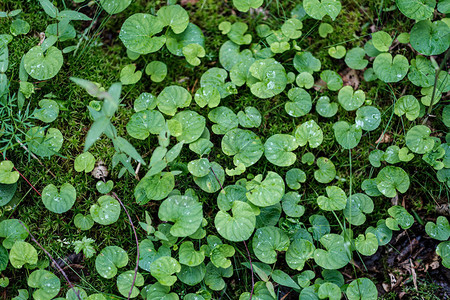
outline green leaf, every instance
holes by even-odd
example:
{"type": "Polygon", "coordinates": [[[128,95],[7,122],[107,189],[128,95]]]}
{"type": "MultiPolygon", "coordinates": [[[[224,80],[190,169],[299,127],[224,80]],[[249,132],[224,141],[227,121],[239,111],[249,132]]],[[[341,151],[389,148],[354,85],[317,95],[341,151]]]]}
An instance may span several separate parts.
{"type": "Polygon", "coordinates": [[[373,68],[376,75],[381,81],[388,83],[397,82],[401,80],[405,77],[408,72],[409,68],[409,64],[407,58],[399,54],[392,58],[392,55],[389,53],[382,53],[376,57],[373,64],[373,68]]]}
{"type": "Polygon", "coordinates": [[[210,261],[207,265],[207,267],[206,274],[204,279],[205,283],[211,290],[215,291],[219,291],[225,288],[226,285],[224,279],[223,281],[223,277],[227,277],[228,278],[232,276],[233,274],[233,269],[230,265],[230,267],[225,269],[221,268],[216,268],[210,261]]]}
{"type": "Polygon", "coordinates": [[[193,286],[197,285],[197,284],[201,283],[205,276],[206,272],[206,267],[204,263],[194,267],[190,267],[185,265],[181,265],[181,270],[177,275],[178,279],[182,282],[188,285],[193,286]]]}
{"type": "Polygon", "coordinates": [[[324,299],[327,298],[330,300],[340,300],[341,298],[341,292],[340,287],[335,284],[330,282],[326,282],[322,284],[321,284],[318,291],[318,295],[320,299],[324,299]]]}
{"type": "Polygon", "coordinates": [[[234,242],[243,241],[247,240],[252,234],[255,228],[256,219],[253,210],[249,204],[239,201],[234,201],[232,205],[232,212],[233,216],[223,211],[218,212],[215,218],[215,226],[219,234],[226,239],[234,242]]]}
{"type": "Polygon", "coordinates": [[[0,272],[3,272],[7,267],[9,259],[9,254],[5,247],[1,246],[0,247],[0,272]]]}
{"type": "Polygon", "coordinates": [[[259,80],[252,84],[250,87],[252,93],[259,98],[265,99],[273,97],[276,95],[281,93],[285,88],[287,83],[287,79],[286,72],[283,66],[275,60],[271,58],[255,61],[250,67],[250,72],[252,76],[259,80]]]}
{"type": "Polygon", "coordinates": [[[342,88],[343,84],[343,81],[341,77],[337,72],[330,70],[326,70],[321,73],[320,78],[327,84],[327,88],[332,91],[336,91],[342,88]]]}
{"type": "Polygon", "coordinates": [[[85,216],[80,213],[76,215],[74,219],[74,225],[78,228],[82,230],[87,230],[91,229],[94,224],[94,222],[93,218],[89,215],[87,215],[85,216]]]}
{"type": "Polygon", "coordinates": [[[220,103],[221,97],[219,92],[215,87],[211,86],[206,86],[198,89],[195,95],[195,102],[202,108],[208,105],[209,108],[213,108],[218,106],[220,103]]]}
{"type": "Polygon", "coordinates": [[[412,59],[410,63],[411,63],[410,70],[408,74],[408,78],[414,85],[422,87],[429,87],[433,85],[435,80],[435,75],[436,71],[431,61],[426,58],[422,56],[418,55],[416,59],[412,59]]]}
{"type": "Polygon", "coordinates": [[[272,273],[272,279],[279,284],[283,285],[284,286],[290,287],[294,289],[298,289],[300,288],[298,284],[287,274],[284,272],[280,270],[274,270],[272,273]]]}
{"type": "Polygon", "coordinates": [[[13,183],[15,184],[0,184],[0,206],[3,206],[9,203],[13,198],[17,189],[17,183],[13,183]]]}
{"type": "Polygon", "coordinates": [[[131,4],[132,0],[100,0],[100,3],[103,9],[109,14],[114,15],[112,14],[117,14],[123,11],[131,4]]]}
{"type": "Polygon", "coordinates": [[[315,250],[315,246],[309,241],[304,239],[294,239],[290,245],[286,253],[285,258],[288,265],[291,268],[299,271],[303,269],[306,261],[311,258],[312,258],[315,250]]]}
{"type": "Polygon", "coordinates": [[[372,131],[378,128],[381,122],[381,114],[379,110],[375,107],[371,106],[365,106],[358,108],[356,112],[356,116],[355,120],[356,126],[361,127],[363,130],[368,131],[372,131]]]}
{"type": "Polygon", "coordinates": [[[261,116],[260,112],[255,107],[247,106],[244,111],[239,111],[237,115],[238,117],[238,121],[240,126],[247,128],[258,128],[261,124],[262,117],[261,116]]]}
{"type": "Polygon", "coordinates": [[[170,5],[166,6],[162,6],[157,13],[158,19],[164,27],[169,26],[175,34],[179,34],[183,32],[187,27],[189,23],[189,16],[187,12],[184,8],[179,5],[170,5]]]}
{"type": "Polygon", "coordinates": [[[162,202],[159,208],[158,217],[163,221],[167,221],[175,223],[174,224],[169,231],[173,236],[180,237],[188,236],[194,233],[201,225],[203,218],[202,204],[190,196],[175,195],[168,198],[162,202]]]}
{"type": "MultiPolygon", "coordinates": [[[[288,93],[288,98],[292,101],[290,101],[285,104],[285,109],[288,115],[295,117],[300,117],[305,115],[311,111],[312,105],[311,96],[307,91],[302,88],[291,88],[288,93]]],[[[310,74],[305,72],[301,74],[307,74],[313,76],[310,74]]]]}
{"type": "Polygon", "coordinates": [[[115,223],[118,219],[120,215],[121,210],[119,202],[110,196],[104,195],[99,198],[96,204],[93,204],[90,208],[90,214],[94,221],[102,225],[109,225],[115,223]]]}
{"type": "Polygon", "coordinates": [[[311,148],[316,148],[322,144],[323,138],[323,132],[318,124],[314,120],[310,120],[298,126],[295,131],[295,137],[299,146],[304,146],[308,143],[311,148]]]}
{"type": "Polygon", "coordinates": [[[373,201],[366,195],[361,193],[357,193],[352,195],[348,197],[346,206],[344,210],[344,215],[350,224],[357,226],[361,225],[365,222],[366,218],[365,214],[369,214],[373,212],[374,206],[373,201]]]}
{"type": "Polygon", "coordinates": [[[179,56],[183,56],[183,48],[191,44],[197,44],[205,48],[205,39],[202,30],[197,26],[195,24],[189,23],[186,29],[180,34],[175,34],[170,28],[166,36],[167,40],[166,43],[167,49],[174,55],[179,56]]]}
{"type": "Polygon", "coordinates": [[[377,222],[377,226],[376,228],[372,227],[368,227],[366,230],[366,234],[370,232],[371,233],[372,233],[376,236],[378,241],[378,245],[381,246],[385,245],[390,242],[390,241],[392,237],[392,230],[387,227],[386,224],[385,220],[380,220],[377,222]]]}
{"type": "Polygon", "coordinates": [[[300,217],[304,214],[305,210],[305,207],[299,204],[301,200],[301,195],[295,192],[287,192],[283,197],[282,202],[282,206],[283,210],[287,216],[296,218],[300,217]]]}
{"type": "Polygon", "coordinates": [[[226,70],[219,68],[210,68],[201,76],[200,83],[201,87],[211,86],[216,88],[219,92],[222,99],[232,94],[237,94],[237,91],[233,83],[229,82],[225,82],[228,76],[228,74],[226,70]]]}
{"type": "Polygon", "coordinates": [[[300,189],[301,185],[300,183],[304,183],[306,180],[306,173],[303,171],[297,168],[293,168],[286,172],[286,183],[290,189],[292,189],[296,190],[300,189]]]}
{"type": "MultiPolygon", "coordinates": [[[[183,142],[187,144],[191,143],[195,141],[200,138],[205,128],[206,121],[204,117],[193,111],[189,110],[178,112],[170,121],[177,123],[181,126],[181,133],[176,135],[179,142],[183,142]]],[[[170,131],[170,125],[169,128],[170,131]]]]}
{"type": "Polygon", "coordinates": [[[191,174],[197,177],[202,177],[208,175],[210,172],[211,164],[210,166],[209,160],[205,158],[201,158],[201,159],[194,160],[188,163],[188,169],[191,174]]]}
{"type": "Polygon", "coordinates": [[[350,125],[345,121],[340,121],[333,124],[334,134],[336,139],[339,144],[345,149],[352,149],[356,147],[359,143],[361,139],[362,135],[362,129],[355,124],[350,125]]]}
{"type": "Polygon", "coordinates": [[[228,38],[233,42],[239,45],[251,44],[252,36],[249,34],[245,34],[248,28],[248,25],[242,22],[236,22],[231,25],[231,29],[230,30],[227,34],[228,38]]]}
{"type": "Polygon", "coordinates": [[[436,253],[442,258],[442,265],[447,268],[450,268],[450,241],[445,241],[447,242],[443,242],[439,243],[436,249],[436,253]]]}
{"type": "Polygon", "coordinates": [[[303,73],[298,74],[296,78],[296,84],[300,87],[302,88],[303,87],[307,89],[309,89],[313,87],[314,85],[314,78],[310,73],[306,72],[301,72],[303,73]]]}
{"type": "Polygon", "coordinates": [[[361,90],[354,91],[352,87],[350,86],[345,86],[339,91],[338,96],[338,100],[342,107],[347,111],[353,111],[357,109],[362,105],[364,104],[365,98],[365,93],[361,90]]]}
{"type": "Polygon", "coordinates": [[[403,229],[407,229],[409,228],[413,225],[414,221],[414,217],[406,211],[406,209],[401,206],[393,206],[388,209],[388,212],[403,229]]]}
{"type": "Polygon", "coordinates": [[[39,0],[39,1],[45,12],[48,15],[52,18],[56,18],[59,13],[59,10],[54,6],[50,0],[39,0]]]}
{"type": "Polygon", "coordinates": [[[204,261],[205,257],[204,253],[201,251],[196,251],[192,242],[188,241],[181,243],[181,245],[179,251],[179,260],[181,264],[186,265],[192,267],[199,265],[204,261]]]}
{"type": "Polygon", "coordinates": [[[139,261],[139,267],[146,271],[150,272],[150,267],[153,262],[157,259],[164,256],[170,256],[171,254],[170,248],[166,246],[161,246],[157,251],[154,246],[152,241],[148,239],[143,239],[139,244],[139,250],[140,254],[139,261]]]}
{"type": "Polygon", "coordinates": [[[183,108],[189,106],[192,98],[190,94],[185,88],[178,86],[169,86],[164,88],[162,92],[158,95],[157,100],[157,104],[158,108],[162,113],[173,116],[176,112],[178,108],[183,108]]]}
{"type": "Polygon", "coordinates": [[[301,21],[295,18],[290,18],[292,19],[287,19],[281,27],[281,32],[282,30],[283,35],[291,39],[295,40],[301,37],[302,33],[301,30],[303,27],[303,25],[301,21]]]}
{"type": "Polygon", "coordinates": [[[120,75],[120,80],[123,85],[131,85],[136,83],[141,79],[142,75],[142,71],[136,71],[136,65],[132,64],[128,64],[121,70],[120,75]]]}
{"type": "MultiPolygon", "coordinates": [[[[37,264],[38,259],[38,255],[36,249],[29,243],[17,240],[11,248],[9,255],[10,262],[13,267],[17,269],[21,268],[26,264],[32,265],[37,264]]],[[[9,247],[4,247],[7,248],[9,247]]]]}
{"type": "Polygon", "coordinates": [[[85,152],[77,156],[74,162],[74,167],[77,172],[83,172],[88,173],[92,171],[94,169],[95,165],[95,157],[89,152],[85,152]]]}
{"type": "Polygon", "coordinates": [[[318,100],[316,104],[316,110],[319,115],[323,117],[329,118],[334,116],[337,113],[338,109],[338,104],[334,102],[330,103],[330,98],[327,96],[321,96],[318,100]]]}
{"type": "Polygon", "coordinates": [[[295,151],[298,147],[297,139],[293,136],[285,134],[275,134],[267,139],[264,145],[264,154],[268,161],[275,165],[283,167],[289,166],[293,164],[296,160],[296,155],[291,151],[295,151]]]}
{"type": "Polygon", "coordinates": [[[225,178],[225,173],[222,167],[217,163],[212,161],[211,166],[211,170],[208,174],[208,175],[201,177],[194,177],[194,182],[204,191],[208,193],[214,193],[221,189],[221,185],[223,185],[225,178]]]}
{"type": "Polygon", "coordinates": [[[287,251],[290,243],[287,234],[280,229],[276,227],[270,226],[257,229],[253,238],[252,243],[253,250],[257,258],[264,263],[271,264],[277,262],[277,251],[287,251]]]}
{"type": "Polygon", "coordinates": [[[20,19],[17,19],[12,22],[10,27],[10,31],[13,36],[24,35],[26,35],[30,30],[30,24],[24,20],[20,19]]]}
{"type": "Polygon", "coordinates": [[[324,216],[320,215],[313,215],[309,217],[309,220],[312,226],[308,230],[308,231],[313,233],[313,236],[314,240],[318,240],[323,236],[329,233],[330,233],[330,225],[328,221],[324,216]]]}
{"type": "Polygon", "coordinates": [[[346,294],[349,300],[374,300],[378,299],[378,293],[377,289],[375,285],[370,279],[364,278],[358,278],[350,283],[347,288],[346,290],[346,294]]]}
{"type": "Polygon", "coordinates": [[[254,179],[246,183],[246,187],[248,192],[246,194],[248,200],[253,204],[260,207],[265,207],[273,205],[281,201],[284,194],[285,189],[284,182],[280,175],[274,172],[269,171],[265,179],[263,181],[263,177],[261,174],[257,175],[254,179]]]}
{"type": "Polygon", "coordinates": [[[345,207],[347,202],[347,198],[345,193],[341,188],[334,186],[327,186],[326,189],[327,197],[323,196],[319,196],[317,199],[317,202],[319,206],[322,210],[328,211],[343,210],[345,207]]]}
{"type": "Polygon", "coordinates": [[[138,184],[135,189],[135,193],[136,201],[141,205],[145,204],[151,200],[161,200],[167,197],[173,189],[175,185],[174,175],[169,172],[163,172],[150,176],[145,176],[138,184]]]}
{"type": "Polygon", "coordinates": [[[383,31],[378,31],[372,34],[372,41],[373,45],[378,51],[383,52],[388,52],[393,40],[389,34],[383,31]]]}
{"type": "Polygon", "coordinates": [[[319,34],[322,38],[326,38],[328,35],[329,34],[333,32],[334,30],[333,26],[327,23],[321,23],[318,30],[319,34]]]}
{"type": "Polygon", "coordinates": [[[150,134],[160,134],[165,128],[165,120],[163,116],[159,111],[153,110],[144,110],[136,113],[132,115],[126,126],[128,134],[133,137],[137,139],[144,140],[148,138],[150,134]]]}
{"type": "Polygon", "coordinates": [[[0,183],[9,185],[13,184],[17,182],[20,176],[19,172],[17,171],[12,171],[14,164],[10,161],[2,161],[0,164],[0,183]]]}
{"type": "Polygon", "coordinates": [[[136,278],[134,279],[135,275],[135,271],[133,270],[129,270],[119,275],[117,279],[117,287],[121,295],[125,297],[134,298],[138,296],[140,292],[141,291],[137,288],[144,285],[144,278],[138,271],[136,274],[136,278]],[[130,295],[130,291],[131,289],[131,293],[130,295]]]}
{"type": "Polygon", "coordinates": [[[409,177],[407,173],[402,169],[398,167],[391,166],[387,166],[382,169],[378,174],[376,178],[376,184],[379,191],[384,195],[391,198],[396,196],[397,192],[404,193],[408,190],[410,183],[409,177]]]}
{"type": "Polygon", "coordinates": [[[343,46],[339,45],[335,47],[331,47],[328,49],[328,53],[332,58],[339,59],[343,58],[346,54],[346,48],[343,46]]]}
{"type": "Polygon", "coordinates": [[[46,208],[52,212],[60,214],[66,212],[71,209],[75,202],[76,198],[76,190],[72,185],[68,183],[64,183],[61,187],[59,193],[57,187],[52,184],[48,185],[43,189],[42,194],[42,200],[46,208]]]}
{"type": "Polygon", "coordinates": [[[322,20],[326,15],[329,15],[333,21],[335,20],[341,10],[342,6],[340,0],[303,0],[303,6],[307,14],[313,18],[318,20],[322,20]]]}
{"type": "Polygon", "coordinates": [[[295,69],[300,73],[307,72],[311,74],[315,73],[313,72],[318,72],[321,68],[321,64],[320,60],[316,58],[309,52],[298,52],[294,57],[294,61],[293,61],[295,69]]]}
{"type": "Polygon", "coordinates": [[[57,296],[60,290],[61,286],[59,278],[51,272],[44,270],[36,270],[29,275],[27,282],[29,286],[33,288],[37,288],[37,290],[33,292],[33,299],[38,300],[47,300],[52,299],[57,296]]]}
{"type": "Polygon", "coordinates": [[[332,181],[335,178],[336,174],[336,170],[334,165],[330,159],[323,157],[321,157],[317,159],[317,164],[319,168],[319,170],[314,171],[314,177],[318,182],[323,183],[328,183],[332,181]]]}
{"type": "Polygon", "coordinates": [[[347,52],[345,56],[345,62],[349,68],[357,70],[363,70],[368,65],[368,61],[365,57],[365,50],[359,47],[354,47],[356,48],[353,48],[348,51],[347,52]]]}
{"type": "Polygon", "coordinates": [[[206,53],[204,48],[201,45],[193,43],[183,47],[182,51],[188,63],[194,66],[198,66],[201,62],[200,58],[201,58],[205,57],[206,53]]]}
{"type": "Polygon", "coordinates": [[[238,10],[242,12],[246,12],[251,8],[256,9],[262,5],[263,4],[263,0],[233,0],[233,4],[238,10]]]}
{"type": "Polygon", "coordinates": [[[34,116],[38,119],[42,121],[42,122],[49,123],[53,122],[58,117],[59,111],[59,107],[56,101],[52,100],[44,99],[39,101],[39,105],[41,108],[34,111],[34,116]]]}
{"type": "Polygon", "coordinates": [[[430,136],[431,130],[427,126],[423,125],[417,125],[408,130],[405,138],[406,144],[409,149],[413,152],[419,154],[424,154],[432,150],[434,146],[435,140],[430,136]]]}
{"type": "Polygon", "coordinates": [[[148,64],[147,65],[145,69],[145,73],[150,76],[152,81],[157,83],[162,82],[165,78],[167,74],[167,65],[164,63],[160,61],[153,61],[148,64]]]}
{"type": "Polygon", "coordinates": [[[220,107],[215,108],[209,112],[208,117],[212,122],[217,123],[212,126],[212,131],[216,134],[224,134],[231,130],[232,130],[238,127],[238,119],[236,114],[232,110],[228,108],[223,106],[218,106],[220,107]]]}
{"type": "Polygon", "coordinates": [[[425,230],[429,236],[436,240],[445,241],[449,239],[450,237],[450,226],[448,221],[446,217],[442,216],[438,216],[436,222],[436,223],[431,222],[427,222],[426,227],[425,225],[425,230]]]}
{"type": "Polygon", "coordinates": [[[326,250],[320,249],[316,249],[314,252],[314,259],[317,264],[321,267],[325,269],[339,269],[347,265],[351,258],[349,251],[345,244],[344,237],[340,235],[334,234],[326,234],[320,238],[320,242],[326,250]]]}
{"type": "Polygon", "coordinates": [[[97,257],[95,261],[95,267],[97,271],[103,278],[110,279],[114,277],[117,273],[118,269],[124,267],[128,264],[128,256],[126,252],[121,248],[117,246],[109,246],[102,249],[102,250],[97,257]]]}
{"type": "Polygon", "coordinates": [[[150,14],[136,13],[125,20],[120,31],[119,37],[127,49],[140,54],[146,54],[155,52],[162,48],[166,41],[166,36],[154,36],[163,30],[164,25],[159,18],[150,14]]]}
{"type": "Polygon", "coordinates": [[[39,156],[44,157],[50,157],[55,154],[61,149],[64,139],[61,133],[58,129],[54,128],[49,128],[45,134],[45,128],[41,127],[32,127],[26,134],[27,140],[27,144],[30,151],[39,156]]]}
{"type": "Polygon", "coordinates": [[[224,211],[228,211],[232,208],[232,204],[234,201],[238,201],[247,202],[246,194],[246,190],[247,191],[245,187],[240,185],[229,185],[231,186],[226,186],[218,195],[217,200],[217,204],[220,210],[224,211]]]}
{"type": "Polygon", "coordinates": [[[62,66],[63,62],[63,58],[62,53],[60,50],[53,46],[47,49],[45,55],[41,46],[35,46],[26,53],[24,57],[24,65],[25,69],[30,76],[35,79],[43,81],[54,77],[58,73],[62,66]]]}
{"type": "Polygon", "coordinates": [[[366,235],[360,234],[355,240],[355,244],[356,250],[360,253],[365,256],[370,256],[376,253],[376,252],[378,248],[378,240],[375,234],[369,232],[365,234],[366,235]]]}
{"type": "Polygon", "coordinates": [[[419,117],[420,111],[420,106],[419,102],[414,96],[410,95],[406,95],[401,97],[396,101],[396,102],[394,106],[394,111],[397,116],[399,116],[406,115],[407,120],[413,121],[417,118],[419,117]]]}
{"type": "Polygon", "coordinates": [[[159,258],[152,263],[150,267],[150,271],[152,276],[157,279],[160,284],[167,286],[171,286],[177,281],[177,277],[171,274],[177,273],[181,271],[181,266],[178,261],[173,258],[168,256],[164,256],[159,258]]]}
{"type": "Polygon", "coordinates": [[[1,244],[7,249],[11,249],[16,241],[24,241],[28,237],[28,233],[26,229],[20,224],[19,220],[15,219],[8,219],[0,222],[0,237],[5,238],[1,244]]]}
{"type": "Polygon", "coordinates": [[[409,18],[418,21],[428,19],[433,16],[434,9],[436,5],[436,0],[423,0],[421,1],[417,0],[413,1],[403,0],[396,0],[397,6],[402,13],[409,18]]]}

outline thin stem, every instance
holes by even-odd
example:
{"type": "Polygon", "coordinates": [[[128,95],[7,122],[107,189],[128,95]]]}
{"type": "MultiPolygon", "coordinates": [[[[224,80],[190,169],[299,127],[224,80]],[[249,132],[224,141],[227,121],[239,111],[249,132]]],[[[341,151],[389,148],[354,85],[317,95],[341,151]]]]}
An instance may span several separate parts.
{"type": "Polygon", "coordinates": [[[132,297],[131,296],[135,283],[137,275],[138,270],[139,258],[139,242],[138,237],[136,232],[135,227],[129,214],[128,211],[120,199],[115,192],[112,192],[112,194],[120,204],[125,211],[127,215],[134,234],[136,242],[137,250],[136,264],[133,281],[128,295],[128,300],[132,297]]]}
{"type": "Polygon", "coordinates": [[[59,265],[53,258],[49,252],[39,243],[28,229],[23,223],[22,221],[18,220],[18,221],[28,233],[30,236],[33,242],[34,242],[43,250],[45,254],[49,257],[53,264],[64,277],[65,279],[68,283],[71,289],[72,289],[79,300],[82,300],[80,296],[78,291],[76,291],[73,285],[64,271],[59,265]]]}

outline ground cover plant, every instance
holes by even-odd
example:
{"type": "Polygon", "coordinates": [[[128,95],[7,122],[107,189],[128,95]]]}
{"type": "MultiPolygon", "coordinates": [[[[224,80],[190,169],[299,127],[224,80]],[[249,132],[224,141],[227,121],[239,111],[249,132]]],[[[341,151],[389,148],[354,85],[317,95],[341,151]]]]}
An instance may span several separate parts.
{"type": "Polygon", "coordinates": [[[0,3],[0,275],[1,297],[7,299],[242,299],[448,299],[450,292],[450,226],[448,221],[450,192],[450,117],[449,92],[450,2],[446,1],[232,0],[221,2],[205,0],[157,1],[107,0],[33,0],[22,2],[7,0],[0,3]]]}

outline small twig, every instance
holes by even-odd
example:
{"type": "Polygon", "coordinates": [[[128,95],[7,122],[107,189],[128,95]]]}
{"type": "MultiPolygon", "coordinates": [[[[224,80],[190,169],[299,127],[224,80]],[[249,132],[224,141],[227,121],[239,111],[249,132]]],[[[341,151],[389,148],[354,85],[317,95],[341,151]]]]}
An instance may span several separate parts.
{"type": "Polygon", "coordinates": [[[129,214],[128,211],[120,199],[115,192],[112,192],[113,197],[116,198],[122,207],[125,211],[127,215],[134,234],[136,241],[137,251],[136,264],[133,281],[128,295],[128,300],[132,297],[131,296],[135,283],[137,275],[139,262],[139,242],[138,237],[136,232],[135,227],[129,214]]]}
{"type": "Polygon", "coordinates": [[[138,175],[141,165],[141,163],[139,162],[135,171],[135,179],[138,180],[139,180],[139,175],[138,175]]]}
{"type": "Polygon", "coordinates": [[[30,236],[33,242],[34,242],[43,250],[45,254],[49,257],[53,264],[64,277],[65,279],[68,283],[71,289],[72,289],[79,300],[82,300],[80,296],[78,291],[76,291],[73,285],[64,271],[59,265],[53,258],[49,252],[39,243],[28,229],[23,223],[22,221],[18,220],[19,222],[28,233],[30,236]]]}
{"type": "MultiPolygon", "coordinates": [[[[251,256],[246,243],[245,240],[243,242],[248,255],[248,257],[250,265],[251,274],[252,284],[249,300],[251,300],[254,290],[254,274],[252,264],[251,256]]],[[[222,184],[215,173],[212,167],[210,167],[210,169],[220,186],[221,190],[224,191],[222,184]]]]}

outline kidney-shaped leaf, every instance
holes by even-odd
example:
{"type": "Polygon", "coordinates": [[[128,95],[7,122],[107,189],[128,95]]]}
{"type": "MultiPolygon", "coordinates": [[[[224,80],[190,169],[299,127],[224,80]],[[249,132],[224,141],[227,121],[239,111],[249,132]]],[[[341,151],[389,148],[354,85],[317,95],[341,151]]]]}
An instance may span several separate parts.
{"type": "Polygon", "coordinates": [[[388,83],[397,82],[403,79],[406,75],[408,73],[409,67],[408,59],[402,55],[396,55],[393,59],[391,53],[382,53],[377,56],[374,61],[373,66],[374,71],[378,78],[384,82],[388,83]]]}
{"type": "Polygon", "coordinates": [[[46,50],[44,55],[44,49],[40,46],[35,46],[26,53],[24,57],[24,65],[25,69],[29,75],[35,79],[40,80],[47,80],[54,77],[58,73],[61,68],[63,64],[63,56],[61,51],[57,48],[53,46],[46,50]]]}
{"type": "Polygon", "coordinates": [[[449,239],[450,235],[450,226],[448,221],[446,217],[442,216],[438,216],[436,223],[430,222],[426,223],[425,229],[428,235],[433,238],[441,241],[445,241],[449,239]]]}
{"type": "Polygon", "coordinates": [[[285,188],[284,182],[280,175],[274,172],[269,171],[265,179],[263,181],[263,177],[261,174],[257,175],[254,179],[246,183],[246,187],[248,192],[246,194],[248,200],[255,205],[261,207],[265,207],[273,205],[281,201],[284,194],[285,188]]]}
{"type": "Polygon", "coordinates": [[[72,185],[68,183],[64,183],[61,187],[59,192],[57,187],[52,184],[48,185],[43,189],[42,194],[42,200],[46,208],[51,211],[55,213],[59,213],[60,214],[66,212],[71,209],[76,199],[76,190],[72,185]]]}
{"type": "Polygon", "coordinates": [[[93,204],[90,209],[90,213],[94,221],[102,225],[109,225],[114,223],[118,220],[121,210],[119,202],[115,199],[108,195],[104,195],[99,198],[96,204],[93,204]]]}
{"type": "Polygon", "coordinates": [[[355,124],[351,125],[345,121],[340,121],[333,124],[334,134],[336,139],[339,144],[345,149],[351,149],[356,147],[359,143],[362,136],[362,129],[355,124]]]}
{"type": "Polygon", "coordinates": [[[238,201],[234,201],[232,205],[232,216],[226,212],[222,211],[218,212],[215,218],[215,226],[220,235],[226,239],[234,242],[243,241],[247,240],[252,234],[255,228],[256,220],[253,210],[250,205],[244,202],[238,201]]]}
{"type": "Polygon", "coordinates": [[[33,292],[33,298],[36,300],[47,300],[52,299],[57,296],[60,290],[61,286],[60,281],[58,277],[52,273],[46,270],[37,270],[32,272],[28,278],[27,282],[29,286],[33,288],[37,288],[37,290],[33,292]]]}
{"type": "Polygon", "coordinates": [[[181,266],[177,260],[169,256],[165,256],[161,257],[154,261],[150,267],[150,271],[152,276],[157,279],[160,284],[167,286],[171,286],[177,281],[177,277],[171,274],[177,273],[181,271],[181,266]]]}
{"type": "Polygon", "coordinates": [[[118,289],[122,296],[132,298],[138,297],[140,290],[137,288],[144,285],[144,277],[138,271],[136,274],[136,279],[135,276],[135,271],[133,270],[129,270],[119,275],[117,279],[117,285],[118,289]],[[131,289],[131,293],[130,295],[130,291],[131,289]]]}
{"type": "Polygon", "coordinates": [[[303,7],[306,13],[313,18],[318,20],[322,20],[326,15],[330,16],[332,20],[335,20],[338,15],[340,11],[342,6],[340,0],[304,0],[303,3],[303,7]]]}
{"type": "Polygon", "coordinates": [[[287,234],[279,228],[271,226],[268,226],[257,229],[253,238],[252,244],[253,250],[257,258],[263,262],[269,264],[275,263],[277,260],[277,251],[286,251],[288,248],[290,243],[287,234]]]}
{"type": "Polygon", "coordinates": [[[287,134],[275,134],[267,139],[264,145],[264,152],[265,156],[272,164],[283,167],[292,165],[296,160],[296,156],[293,152],[298,146],[297,142],[295,137],[287,134]]]}
{"type": "Polygon", "coordinates": [[[33,265],[37,263],[38,259],[38,255],[36,249],[30,244],[26,242],[20,241],[16,241],[13,245],[9,253],[9,257],[11,264],[14,268],[18,269],[22,268],[26,264],[33,265]]]}
{"type": "Polygon", "coordinates": [[[391,198],[396,196],[397,192],[404,193],[408,190],[410,183],[409,177],[407,173],[401,168],[392,166],[387,166],[382,169],[378,174],[376,178],[376,184],[379,191],[384,195],[391,198]]]}
{"type": "Polygon", "coordinates": [[[168,6],[163,6],[157,11],[157,16],[159,20],[163,26],[169,26],[175,34],[179,34],[183,32],[187,27],[189,23],[189,16],[187,12],[184,8],[179,5],[166,5],[168,6]]]}
{"type": "Polygon", "coordinates": [[[278,62],[271,58],[269,59],[264,59],[255,61],[250,67],[250,72],[252,76],[259,80],[251,85],[251,92],[256,96],[263,99],[270,98],[282,92],[285,88],[287,83],[287,79],[286,72],[283,66],[278,62]]]}
{"type": "Polygon", "coordinates": [[[97,257],[95,261],[95,267],[98,273],[104,278],[109,279],[114,277],[117,273],[117,269],[124,267],[128,264],[128,256],[126,252],[121,248],[117,246],[108,246],[103,249],[97,257]]]}
{"type": "Polygon", "coordinates": [[[346,206],[344,210],[344,215],[350,224],[357,226],[361,225],[365,222],[366,218],[365,214],[369,214],[373,211],[374,207],[373,202],[370,197],[366,195],[361,193],[357,193],[348,198],[346,206]]]}
{"type": "Polygon", "coordinates": [[[313,257],[315,249],[315,247],[312,242],[305,239],[295,239],[290,245],[286,253],[286,261],[289,267],[298,271],[302,270],[307,260],[313,257]]]}
{"type": "Polygon", "coordinates": [[[432,22],[429,20],[423,20],[415,24],[411,30],[410,37],[410,42],[413,48],[422,54],[429,56],[432,55],[437,55],[441,54],[449,48],[450,44],[450,39],[447,37],[450,33],[450,28],[448,24],[440,20],[432,22]]]}
{"type": "Polygon", "coordinates": [[[345,192],[340,188],[336,186],[327,186],[326,189],[327,196],[320,196],[317,198],[317,202],[320,208],[323,210],[327,211],[342,210],[345,208],[347,202],[347,198],[345,192]]]}
{"type": "Polygon", "coordinates": [[[316,249],[314,252],[314,259],[316,263],[320,266],[325,269],[339,269],[347,265],[351,258],[350,252],[348,248],[346,247],[344,237],[340,235],[334,234],[326,234],[320,238],[320,242],[326,250],[322,249],[316,249]]]}
{"type": "Polygon", "coordinates": [[[305,122],[297,127],[295,131],[295,137],[297,141],[300,146],[304,146],[308,143],[311,148],[316,148],[322,144],[323,138],[323,132],[319,125],[313,120],[308,120],[310,121],[305,122]]]}
{"type": "Polygon", "coordinates": [[[221,144],[222,150],[226,155],[233,156],[233,163],[237,166],[241,163],[248,167],[256,163],[260,159],[263,154],[264,150],[261,140],[256,134],[251,131],[247,130],[238,129],[234,129],[227,132],[224,136],[221,144]]]}

